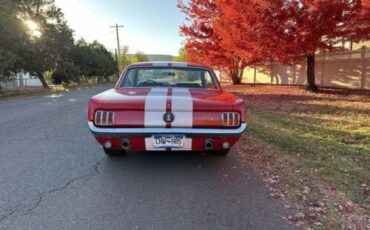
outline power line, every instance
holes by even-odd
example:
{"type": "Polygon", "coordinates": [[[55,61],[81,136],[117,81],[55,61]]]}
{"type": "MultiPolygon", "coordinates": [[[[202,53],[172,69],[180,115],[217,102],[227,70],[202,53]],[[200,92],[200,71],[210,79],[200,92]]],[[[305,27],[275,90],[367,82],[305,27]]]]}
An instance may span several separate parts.
{"type": "Polygon", "coordinates": [[[106,20],[114,23],[115,22],[117,21],[115,20],[111,17],[110,16],[108,17],[100,12],[91,7],[82,0],[78,0],[79,4],[83,6],[84,7],[92,13],[100,17],[105,19],[106,20]]]}

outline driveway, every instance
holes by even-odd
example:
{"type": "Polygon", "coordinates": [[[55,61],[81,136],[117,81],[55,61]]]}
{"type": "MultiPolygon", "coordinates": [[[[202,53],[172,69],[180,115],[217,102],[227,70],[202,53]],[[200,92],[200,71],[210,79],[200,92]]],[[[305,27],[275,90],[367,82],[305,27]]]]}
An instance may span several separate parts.
{"type": "Polygon", "coordinates": [[[244,162],[239,154],[233,151],[228,157],[216,157],[211,155],[195,153],[159,153],[131,152],[126,156],[111,159],[105,156],[102,150],[88,130],[86,119],[87,105],[89,97],[108,88],[103,86],[94,88],[79,90],[59,95],[37,96],[25,99],[19,99],[0,103],[0,229],[180,229],[295,229],[282,216],[286,215],[280,204],[270,196],[260,177],[244,162]]]}

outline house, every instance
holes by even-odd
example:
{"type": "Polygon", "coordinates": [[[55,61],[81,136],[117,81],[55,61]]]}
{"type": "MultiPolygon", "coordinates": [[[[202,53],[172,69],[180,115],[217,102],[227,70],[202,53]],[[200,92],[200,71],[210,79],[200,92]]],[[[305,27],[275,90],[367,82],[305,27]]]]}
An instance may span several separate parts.
{"type": "Polygon", "coordinates": [[[16,74],[14,73],[12,74],[8,77],[1,81],[0,82],[0,87],[5,88],[13,88],[32,87],[42,87],[42,84],[40,80],[36,77],[31,75],[30,73],[21,71],[22,72],[20,72],[16,74]]]}

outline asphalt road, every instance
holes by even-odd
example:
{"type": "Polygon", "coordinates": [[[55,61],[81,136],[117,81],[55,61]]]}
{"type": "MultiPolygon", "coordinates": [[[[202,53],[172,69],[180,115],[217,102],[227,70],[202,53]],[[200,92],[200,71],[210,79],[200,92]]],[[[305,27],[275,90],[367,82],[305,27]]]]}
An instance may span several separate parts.
{"type": "Polygon", "coordinates": [[[275,229],[294,229],[283,217],[284,211],[280,204],[271,198],[261,179],[237,153],[233,152],[226,158],[196,153],[157,153],[131,152],[127,156],[110,159],[106,157],[87,128],[86,114],[89,97],[105,89],[103,86],[97,88],[80,90],[53,96],[38,96],[25,99],[19,99],[0,103],[0,229],[162,229],[275,229]]]}

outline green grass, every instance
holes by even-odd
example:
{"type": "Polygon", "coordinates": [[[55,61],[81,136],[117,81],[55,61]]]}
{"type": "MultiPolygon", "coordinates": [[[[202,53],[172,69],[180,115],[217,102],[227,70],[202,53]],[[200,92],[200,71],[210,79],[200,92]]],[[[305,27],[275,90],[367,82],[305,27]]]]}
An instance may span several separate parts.
{"type": "Polygon", "coordinates": [[[246,102],[248,113],[248,133],[252,138],[244,144],[240,143],[241,148],[253,166],[267,177],[274,175],[280,176],[280,183],[272,186],[280,192],[287,191],[284,199],[294,208],[294,213],[302,212],[306,215],[305,226],[314,229],[345,229],[351,226],[361,227],[368,224],[366,219],[370,216],[370,204],[369,200],[370,192],[370,92],[354,92],[338,90],[331,90],[318,94],[309,93],[299,87],[241,85],[239,86],[225,86],[227,90],[239,94],[246,102]],[[317,202],[325,203],[325,212],[318,217],[310,218],[310,208],[314,207],[317,202]],[[340,208],[350,201],[355,204],[355,210],[350,212],[340,208]],[[309,187],[311,191],[303,196],[304,187],[309,187]],[[316,226],[315,222],[321,222],[323,226],[316,226]]]}
{"type": "Polygon", "coordinates": [[[364,202],[365,197],[362,195],[361,184],[370,184],[370,133],[360,130],[347,130],[339,124],[328,126],[317,122],[317,120],[305,118],[304,120],[298,119],[292,119],[292,116],[276,113],[269,111],[253,108],[249,110],[250,117],[249,132],[251,135],[261,139],[279,148],[283,153],[288,154],[294,159],[297,165],[295,167],[301,169],[306,176],[310,175],[309,171],[312,169],[320,169],[321,175],[325,176],[326,183],[335,184],[339,190],[346,192],[351,198],[353,202],[358,203],[364,202]]]}

